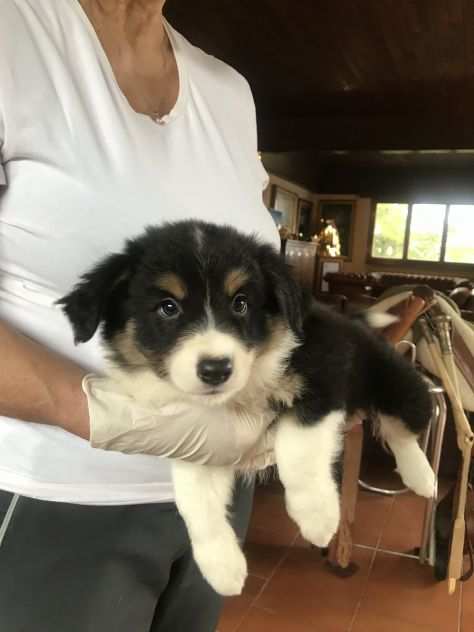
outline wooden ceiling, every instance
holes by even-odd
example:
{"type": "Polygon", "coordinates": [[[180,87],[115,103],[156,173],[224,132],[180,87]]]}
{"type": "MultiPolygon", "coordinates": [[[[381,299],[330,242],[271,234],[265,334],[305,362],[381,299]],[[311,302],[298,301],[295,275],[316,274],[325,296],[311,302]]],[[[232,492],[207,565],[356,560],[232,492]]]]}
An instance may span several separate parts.
{"type": "Polygon", "coordinates": [[[194,43],[237,68],[250,81],[257,105],[260,150],[274,152],[288,151],[474,149],[474,0],[197,0],[168,0],[165,9],[169,21],[194,43]]]}

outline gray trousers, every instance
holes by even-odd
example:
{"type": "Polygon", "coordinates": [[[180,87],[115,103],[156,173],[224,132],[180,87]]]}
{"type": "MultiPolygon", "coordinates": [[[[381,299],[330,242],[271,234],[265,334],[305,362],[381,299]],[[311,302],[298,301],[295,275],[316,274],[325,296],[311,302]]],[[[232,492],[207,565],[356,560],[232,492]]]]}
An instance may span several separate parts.
{"type": "MultiPolygon", "coordinates": [[[[0,545],[0,632],[214,632],[223,602],[202,577],[193,559],[185,526],[173,503],[126,506],[88,506],[40,501],[22,497],[13,499],[12,495],[0,491],[0,524],[4,523],[3,541],[0,545]]],[[[253,487],[239,483],[236,487],[233,514],[234,527],[242,540],[246,532],[253,500],[253,487]]]]}

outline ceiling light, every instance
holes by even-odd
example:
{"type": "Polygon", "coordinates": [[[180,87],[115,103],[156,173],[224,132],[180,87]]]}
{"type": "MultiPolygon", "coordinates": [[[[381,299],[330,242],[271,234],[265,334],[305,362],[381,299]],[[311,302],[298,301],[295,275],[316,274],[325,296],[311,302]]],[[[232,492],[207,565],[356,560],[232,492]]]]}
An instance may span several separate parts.
{"type": "Polygon", "coordinates": [[[421,155],[443,155],[447,154],[452,153],[452,150],[442,149],[429,149],[427,150],[418,150],[417,154],[418,153],[421,155]]]}
{"type": "Polygon", "coordinates": [[[382,150],[378,153],[380,153],[384,155],[404,155],[416,153],[415,152],[414,150],[382,150]]]}

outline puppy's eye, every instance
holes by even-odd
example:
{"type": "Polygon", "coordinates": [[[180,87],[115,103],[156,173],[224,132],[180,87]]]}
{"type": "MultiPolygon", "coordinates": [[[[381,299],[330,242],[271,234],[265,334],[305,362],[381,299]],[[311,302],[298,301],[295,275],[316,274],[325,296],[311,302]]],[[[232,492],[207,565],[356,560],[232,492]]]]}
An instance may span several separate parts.
{"type": "Polygon", "coordinates": [[[177,302],[171,298],[167,298],[160,303],[157,311],[160,317],[167,319],[177,318],[181,312],[181,310],[177,302]]]}
{"type": "Polygon", "coordinates": [[[245,314],[248,309],[248,300],[246,294],[237,294],[234,298],[232,304],[232,309],[236,314],[241,315],[245,314]]]}

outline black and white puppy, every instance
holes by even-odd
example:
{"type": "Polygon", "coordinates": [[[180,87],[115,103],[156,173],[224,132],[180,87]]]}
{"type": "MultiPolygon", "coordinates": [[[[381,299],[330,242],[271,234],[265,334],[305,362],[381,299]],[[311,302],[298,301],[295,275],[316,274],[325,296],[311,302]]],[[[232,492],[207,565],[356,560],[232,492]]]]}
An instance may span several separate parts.
{"type": "MultiPolygon", "coordinates": [[[[76,342],[88,341],[102,322],[102,336],[110,357],[111,369],[126,391],[139,400],[156,406],[183,401],[206,407],[207,415],[219,414],[224,405],[230,410],[242,410],[260,420],[277,410],[275,451],[280,477],[285,488],[287,510],[310,543],[325,547],[336,532],[340,517],[339,496],[332,466],[340,453],[345,419],[357,410],[379,415],[381,435],[392,451],[404,483],[420,495],[432,496],[435,485],[434,475],[416,439],[430,420],[431,404],[427,388],[415,369],[362,322],[352,321],[315,305],[304,315],[300,291],[279,254],[272,247],[230,228],[196,221],[189,221],[149,228],[144,235],[129,241],[122,253],[111,255],[86,274],[62,303],[73,326],[76,342]]],[[[246,562],[227,516],[234,480],[234,468],[205,466],[173,461],[173,477],[177,506],[187,525],[196,560],[205,578],[219,592],[227,595],[240,593],[246,576],[246,562]]],[[[255,441],[263,430],[257,423],[255,441]]]]}

